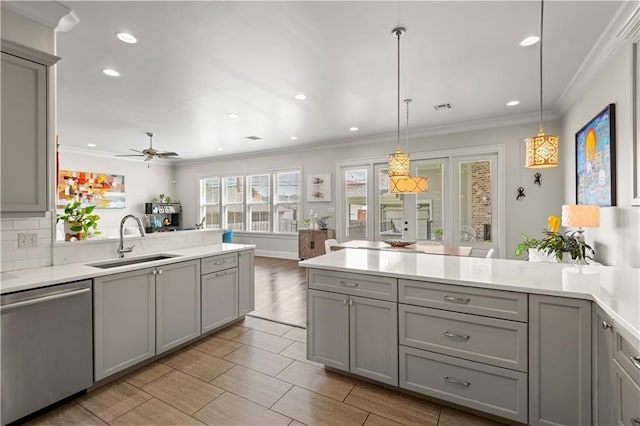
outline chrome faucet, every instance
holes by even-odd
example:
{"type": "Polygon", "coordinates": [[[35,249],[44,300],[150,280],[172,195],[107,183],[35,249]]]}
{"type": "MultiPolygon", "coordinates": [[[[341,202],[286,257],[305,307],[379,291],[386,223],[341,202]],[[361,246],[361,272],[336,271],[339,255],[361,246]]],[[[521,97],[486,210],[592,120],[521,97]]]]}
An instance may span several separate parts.
{"type": "Polygon", "coordinates": [[[124,225],[127,219],[132,218],[137,222],[138,227],[141,237],[145,236],[144,228],[139,218],[131,214],[130,214],[123,217],[120,224],[120,241],[118,249],[118,254],[119,258],[124,258],[124,254],[127,253],[132,252],[135,245],[128,247],[124,247],[124,225]]]}

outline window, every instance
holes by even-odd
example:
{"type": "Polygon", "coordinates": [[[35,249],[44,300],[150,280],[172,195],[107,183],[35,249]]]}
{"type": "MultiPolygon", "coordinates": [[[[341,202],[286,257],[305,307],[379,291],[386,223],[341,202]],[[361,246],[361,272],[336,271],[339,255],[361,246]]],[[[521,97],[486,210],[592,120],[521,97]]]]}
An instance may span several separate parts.
{"type": "Polygon", "coordinates": [[[204,218],[206,224],[206,228],[213,229],[220,229],[221,225],[220,216],[220,179],[217,177],[212,177],[210,178],[204,178],[200,180],[200,219],[204,218]]]}
{"type": "Polygon", "coordinates": [[[346,219],[346,237],[350,239],[367,238],[367,212],[368,208],[367,201],[367,169],[355,168],[357,169],[349,169],[345,170],[345,181],[346,207],[345,217],[346,219]]]}
{"type": "Polygon", "coordinates": [[[231,177],[223,177],[223,200],[224,222],[223,226],[229,229],[241,231],[244,230],[244,176],[235,176],[231,177]]]}
{"type": "Polygon", "coordinates": [[[247,184],[248,190],[247,199],[249,219],[249,231],[266,232],[270,231],[270,174],[262,174],[260,175],[251,175],[247,177],[247,184]]]}
{"type": "Polygon", "coordinates": [[[297,232],[297,226],[299,218],[300,190],[300,173],[297,171],[292,171],[288,172],[281,172],[276,174],[276,193],[274,202],[275,220],[275,232],[292,233],[297,232]]]}
{"type": "Polygon", "coordinates": [[[286,171],[266,172],[258,174],[248,174],[220,177],[213,176],[200,178],[200,215],[198,219],[205,217],[207,228],[212,229],[226,228],[238,231],[292,233],[297,233],[300,207],[300,194],[301,190],[299,169],[286,171]]]}

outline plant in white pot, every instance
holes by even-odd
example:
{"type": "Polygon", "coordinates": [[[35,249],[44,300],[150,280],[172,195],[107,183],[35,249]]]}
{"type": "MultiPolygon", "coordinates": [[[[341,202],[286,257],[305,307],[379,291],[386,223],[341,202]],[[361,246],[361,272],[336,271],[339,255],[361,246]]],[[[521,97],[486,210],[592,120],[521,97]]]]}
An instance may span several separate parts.
{"type": "Polygon", "coordinates": [[[101,216],[92,213],[96,205],[92,205],[83,207],[80,202],[74,202],[66,205],[63,213],[56,215],[56,222],[64,221],[65,231],[65,241],[70,241],[74,239],[80,240],[86,238],[90,235],[100,234],[100,232],[96,231],[97,223],[101,216]]]}

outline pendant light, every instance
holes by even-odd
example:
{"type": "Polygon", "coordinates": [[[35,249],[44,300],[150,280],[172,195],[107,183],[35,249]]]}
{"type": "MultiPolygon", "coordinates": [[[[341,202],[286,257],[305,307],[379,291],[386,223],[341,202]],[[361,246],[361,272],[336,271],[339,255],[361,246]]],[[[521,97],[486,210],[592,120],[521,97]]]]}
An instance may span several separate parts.
{"type": "Polygon", "coordinates": [[[427,178],[410,176],[410,160],[408,152],[408,108],[410,99],[405,100],[407,107],[407,152],[402,152],[400,148],[400,37],[406,32],[406,28],[402,27],[398,27],[391,30],[397,39],[397,71],[398,75],[397,84],[397,148],[395,153],[389,155],[389,192],[394,193],[403,193],[401,194],[424,192],[428,190],[427,178]]]}
{"type": "Polygon", "coordinates": [[[541,0],[539,53],[540,77],[539,98],[540,96],[540,109],[539,132],[537,136],[530,137],[525,140],[526,146],[526,157],[525,168],[548,168],[557,166],[558,162],[558,146],[559,140],[558,136],[552,135],[545,135],[543,127],[543,32],[544,10],[544,0],[541,0]]]}

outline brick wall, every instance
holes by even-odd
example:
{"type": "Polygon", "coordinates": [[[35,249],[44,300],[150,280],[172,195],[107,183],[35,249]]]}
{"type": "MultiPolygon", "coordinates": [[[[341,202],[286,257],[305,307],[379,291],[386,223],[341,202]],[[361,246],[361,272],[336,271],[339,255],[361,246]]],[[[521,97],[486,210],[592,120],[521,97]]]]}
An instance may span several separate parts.
{"type": "Polygon", "coordinates": [[[491,239],[490,235],[485,236],[485,224],[491,225],[491,209],[490,202],[492,197],[491,190],[490,161],[473,162],[471,171],[472,175],[471,202],[472,204],[472,226],[476,233],[476,238],[479,240],[491,239]]]}

